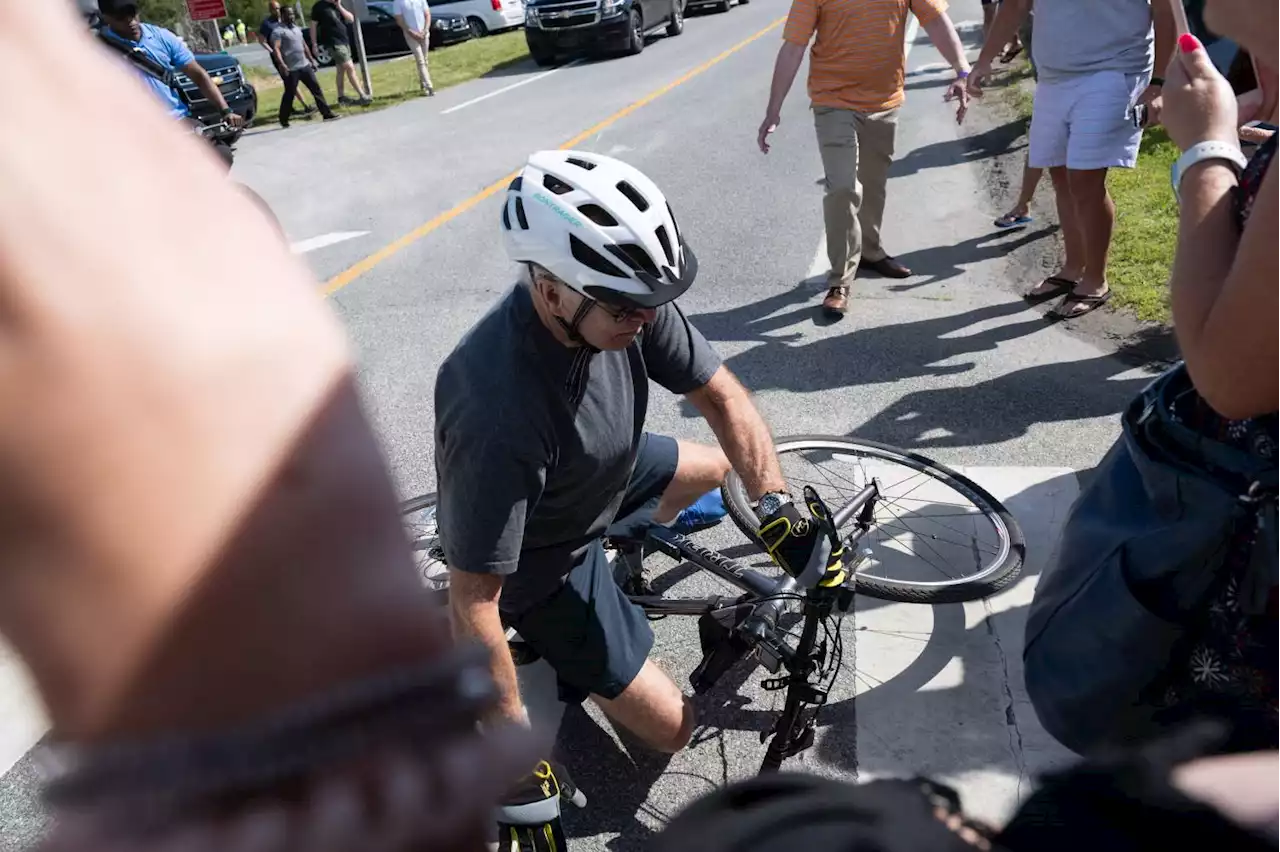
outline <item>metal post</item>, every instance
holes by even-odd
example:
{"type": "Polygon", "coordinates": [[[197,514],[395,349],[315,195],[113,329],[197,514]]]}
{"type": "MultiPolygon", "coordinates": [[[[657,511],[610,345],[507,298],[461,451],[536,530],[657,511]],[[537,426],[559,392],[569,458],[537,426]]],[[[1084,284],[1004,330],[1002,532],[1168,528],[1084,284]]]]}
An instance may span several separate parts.
{"type": "Polygon", "coordinates": [[[366,0],[352,0],[353,10],[355,17],[355,30],[360,68],[366,94],[372,99],[373,93],[370,72],[363,38],[361,20],[367,13],[367,5],[366,0]]]}

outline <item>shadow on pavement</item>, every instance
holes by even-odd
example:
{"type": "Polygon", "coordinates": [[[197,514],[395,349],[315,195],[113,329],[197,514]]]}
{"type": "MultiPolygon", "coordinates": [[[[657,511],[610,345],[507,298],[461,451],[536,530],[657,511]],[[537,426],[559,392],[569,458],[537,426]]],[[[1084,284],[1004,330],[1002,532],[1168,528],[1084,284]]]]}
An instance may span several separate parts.
{"type": "MultiPolygon", "coordinates": [[[[937,246],[906,253],[897,257],[900,261],[912,269],[915,279],[924,279],[890,285],[890,289],[895,292],[903,292],[947,280],[963,274],[966,266],[1002,257],[1055,232],[1058,226],[1045,227],[1035,231],[1002,231],[993,227],[990,233],[954,244],[937,246]]],[[[1033,282],[1027,282],[1028,290],[1033,282]]]]}
{"type": "MultiPolygon", "coordinates": [[[[646,848],[652,831],[636,817],[647,812],[664,822],[673,815],[658,812],[648,801],[650,790],[666,769],[671,756],[646,748],[623,729],[617,729],[623,748],[578,705],[567,707],[558,733],[556,752],[588,799],[586,807],[580,811],[568,805],[564,810],[563,824],[567,838],[589,837],[604,834],[618,834],[607,846],[615,852],[629,852],[646,848]],[[572,754],[590,759],[573,761],[566,746],[572,744],[572,754]]],[[[719,779],[708,779],[708,791],[720,783],[719,779]]]]}
{"type": "MultiPolygon", "coordinates": [[[[965,312],[913,322],[858,329],[847,334],[819,339],[803,345],[789,345],[798,336],[765,337],[765,332],[789,326],[808,317],[816,321],[818,312],[806,285],[753,304],[725,311],[691,316],[691,322],[711,340],[740,340],[763,341],[761,345],[727,359],[726,364],[754,392],[772,389],[809,392],[899,381],[918,377],[955,375],[973,370],[973,363],[938,364],[964,355],[996,348],[1000,343],[1047,328],[1040,316],[1028,315],[1026,321],[1007,324],[961,337],[947,337],[972,325],[1025,313],[1024,302],[1008,302],[990,305],[965,312]],[[804,305],[777,316],[761,315],[797,302],[804,305]]],[[[970,392],[966,387],[954,390],[962,396],[970,392]]],[[[697,411],[688,405],[685,410],[692,415],[697,411]]],[[[1067,371],[1071,365],[1057,365],[1067,371]]]]}
{"type": "MultiPolygon", "coordinates": [[[[997,156],[1026,147],[1025,143],[1014,145],[1025,133],[1027,123],[1025,119],[1016,119],[994,127],[980,133],[932,143],[911,150],[904,156],[893,161],[889,173],[890,179],[914,174],[925,169],[947,167],[997,156]]],[[[907,85],[924,88],[935,81],[923,80],[907,85]]]]}

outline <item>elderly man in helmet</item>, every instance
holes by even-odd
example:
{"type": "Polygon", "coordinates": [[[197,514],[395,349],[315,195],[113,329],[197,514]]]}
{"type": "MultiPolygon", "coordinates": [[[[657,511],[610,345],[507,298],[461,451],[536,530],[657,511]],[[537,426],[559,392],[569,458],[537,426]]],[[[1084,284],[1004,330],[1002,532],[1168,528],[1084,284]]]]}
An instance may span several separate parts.
{"type": "Polygon", "coordinates": [[[521,267],[522,279],[468,332],[439,369],[435,391],[439,531],[449,569],[451,610],[456,634],[490,646],[493,671],[502,695],[497,712],[509,720],[527,721],[503,629],[509,625],[557,671],[561,700],[577,704],[590,697],[615,721],[658,750],[674,752],[688,744],[694,725],[692,706],[672,679],[647,658],[654,639],[647,618],[617,587],[601,546],[602,536],[643,535],[651,524],[671,523],[685,506],[720,484],[732,464],[758,504],[763,536],[779,566],[794,576],[831,555],[812,521],[790,500],[768,428],[748,394],[674,301],[692,285],[698,264],[662,192],[637,169],[609,157],[578,151],[536,152],[508,190],[499,221],[509,255],[521,267]],[[691,401],[708,421],[721,446],[705,446],[644,431],[650,379],[691,401]]]}

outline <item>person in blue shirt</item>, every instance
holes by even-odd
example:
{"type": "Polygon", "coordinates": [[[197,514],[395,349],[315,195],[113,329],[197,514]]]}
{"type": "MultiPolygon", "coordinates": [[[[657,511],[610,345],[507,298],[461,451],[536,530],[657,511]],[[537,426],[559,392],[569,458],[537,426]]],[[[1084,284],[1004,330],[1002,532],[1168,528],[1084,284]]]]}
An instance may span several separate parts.
{"type": "MultiPolygon", "coordinates": [[[[162,27],[140,21],[137,0],[98,0],[99,13],[105,25],[100,34],[106,39],[115,41],[129,49],[140,49],[148,57],[167,71],[180,70],[192,80],[206,99],[219,108],[221,117],[234,128],[243,124],[241,117],[231,110],[222,94],[207,73],[195,60],[193,53],[177,35],[162,27]]],[[[175,119],[191,119],[190,111],[174,87],[140,70],[139,73],[175,119]]]]}

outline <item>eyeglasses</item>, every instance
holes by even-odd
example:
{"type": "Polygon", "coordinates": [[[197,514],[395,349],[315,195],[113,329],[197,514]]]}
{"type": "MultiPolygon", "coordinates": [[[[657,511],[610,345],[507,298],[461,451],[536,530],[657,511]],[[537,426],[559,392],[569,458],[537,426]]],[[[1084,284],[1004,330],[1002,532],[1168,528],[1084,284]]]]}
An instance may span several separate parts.
{"type": "Polygon", "coordinates": [[[583,300],[592,302],[594,306],[613,319],[618,324],[623,324],[634,318],[643,309],[631,307],[625,307],[619,308],[607,305],[599,300],[593,299],[580,293],[564,282],[548,274],[542,273],[535,276],[539,279],[565,288],[577,293],[583,300]]]}
{"type": "Polygon", "coordinates": [[[614,308],[596,300],[595,305],[604,313],[613,318],[616,323],[622,324],[633,318],[639,311],[640,309],[628,307],[624,308],[614,308]]]}

